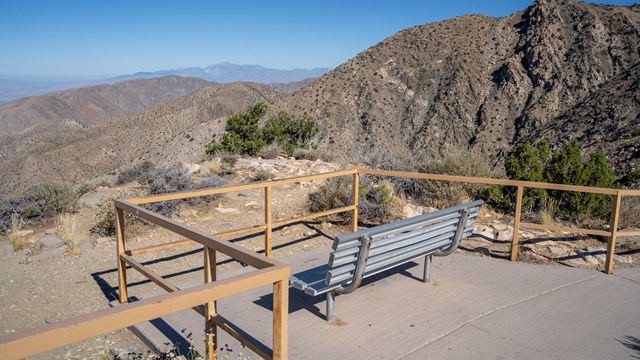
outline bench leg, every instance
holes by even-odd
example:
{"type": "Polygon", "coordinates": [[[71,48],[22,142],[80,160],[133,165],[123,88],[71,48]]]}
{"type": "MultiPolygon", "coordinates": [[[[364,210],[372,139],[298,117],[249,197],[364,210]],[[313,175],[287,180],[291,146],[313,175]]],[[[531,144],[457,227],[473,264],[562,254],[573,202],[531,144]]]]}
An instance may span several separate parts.
{"type": "Polygon", "coordinates": [[[422,281],[426,283],[431,281],[430,280],[431,270],[432,259],[432,255],[426,255],[424,261],[424,268],[423,279],[422,281]]]}
{"type": "Polygon", "coordinates": [[[335,306],[335,295],[332,291],[326,293],[326,321],[330,321],[333,315],[333,311],[335,306]]]}

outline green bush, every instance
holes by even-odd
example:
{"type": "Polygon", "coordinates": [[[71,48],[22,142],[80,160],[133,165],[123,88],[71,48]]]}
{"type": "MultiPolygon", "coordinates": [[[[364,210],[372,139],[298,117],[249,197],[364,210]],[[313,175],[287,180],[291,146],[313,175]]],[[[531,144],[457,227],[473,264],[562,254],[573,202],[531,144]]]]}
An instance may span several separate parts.
{"type": "MultiPolygon", "coordinates": [[[[534,146],[529,143],[516,144],[508,155],[504,165],[508,178],[515,180],[533,181],[606,188],[618,188],[619,184],[614,172],[609,166],[603,152],[593,153],[585,164],[581,160],[581,153],[578,143],[575,139],[569,143],[551,154],[548,148],[548,143],[544,140],[534,146]]],[[[611,200],[609,196],[604,195],[541,189],[527,189],[523,196],[523,205],[531,210],[541,209],[548,197],[556,201],[558,215],[569,220],[581,220],[592,217],[599,218],[607,218],[610,212],[611,200]]],[[[502,191],[503,199],[513,202],[515,198],[514,191],[505,187],[502,191]]]]}
{"type": "Polygon", "coordinates": [[[305,116],[298,118],[283,111],[274,117],[266,121],[264,127],[260,128],[259,123],[266,114],[268,105],[261,102],[247,108],[244,112],[232,115],[227,120],[222,138],[219,143],[214,139],[206,147],[206,154],[213,155],[222,152],[228,152],[234,154],[244,154],[254,156],[258,154],[262,148],[269,144],[277,143],[287,155],[292,155],[296,148],[308,148],[313,138],[319,131],[316,121],[305,116]]]}

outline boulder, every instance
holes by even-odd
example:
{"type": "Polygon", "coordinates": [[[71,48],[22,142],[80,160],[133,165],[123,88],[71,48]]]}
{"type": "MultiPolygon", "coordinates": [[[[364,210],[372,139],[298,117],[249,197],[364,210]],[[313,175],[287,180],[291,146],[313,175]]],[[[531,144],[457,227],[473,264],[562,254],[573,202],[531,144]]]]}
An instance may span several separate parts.
{"type": "Polygon", "coordinates": [[[403,212],[404,218],[408,218],[418,216],[424,214],[424,208],[421,206],[419,206],[409,203],[404,206],[403,212]]]}
{"type": "Polygon", "coordinates": [[[45,246],[43,247],[50,248],[57,247],[65,242],[56,236],[50,235],[46,235],[39,239],[39,241],[45,246]]]}

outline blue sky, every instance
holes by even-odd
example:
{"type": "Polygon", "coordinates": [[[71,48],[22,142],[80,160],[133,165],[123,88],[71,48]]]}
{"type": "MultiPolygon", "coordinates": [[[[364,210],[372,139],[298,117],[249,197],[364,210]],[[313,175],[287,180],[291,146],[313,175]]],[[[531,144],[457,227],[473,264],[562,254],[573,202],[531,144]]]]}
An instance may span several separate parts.
{"type": "MultiPolygon", "coordinates": [[[[0,78],[22,79],[73,80],[100,78],[136,72],[196,66],[203,67],[224,61],[242,64],[257,64],[278,69],[334,67],[401,30],[413,26],[446,19],[465,14],[478,13],[500,17],[523,9],[531,4],[532,0],[387,0],[266,1],[252,0],[217,1],[111,0],[1,0],[0,5],[0,78]]],[[[600,0],[608,4],[629,5],[638,0],[600,0]]]]}

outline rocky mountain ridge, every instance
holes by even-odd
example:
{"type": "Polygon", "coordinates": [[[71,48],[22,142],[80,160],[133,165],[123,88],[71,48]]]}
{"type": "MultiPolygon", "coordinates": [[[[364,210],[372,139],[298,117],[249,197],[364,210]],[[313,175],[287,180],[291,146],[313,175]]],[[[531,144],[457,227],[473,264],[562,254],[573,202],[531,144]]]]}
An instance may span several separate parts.
{"type": "Polygon", "coordinates": [[[195,91],[213,84],[205,80],[174,76],[158,78],[124,81],[113,84],[105,84],[55,92],[40,96],[29,97],[0,106],[0,135],[20,133],[36,125],[59,122],[64,120],[73,121],[84,127],[94,125],[124,113],[138,111],[159,103],[190,94],[195,91]]]}
{"type": "Polygon", "coordinates": [[[639,92],[637,67],[640,62],[640,6],[593,5],[572,0],[539,0],[525,10],[503,18],[469,15],[407,29],[366,50],[287,99],[277,108],[317,117],[323,130],[321,145],[346,158],[366,161],[374,155],[382,153],[386,157],[427,159],[440,157],[448,146],[468,147],[486,153],[498,163],[516,142],[547,136],[556,147],[574,137],[581,137],[581,146],[589,151],[603,150],[619,171],[627,171],[639,167],[637,146],[618,141],[624,133],[637,145],[638,135],[631,136],[640,126],[637,96],[639,92]],[[598,133],[607,133],[594,139],[588,136],[598,133]],[[619,111],[603,111],[605,105],[619,111]]]}

